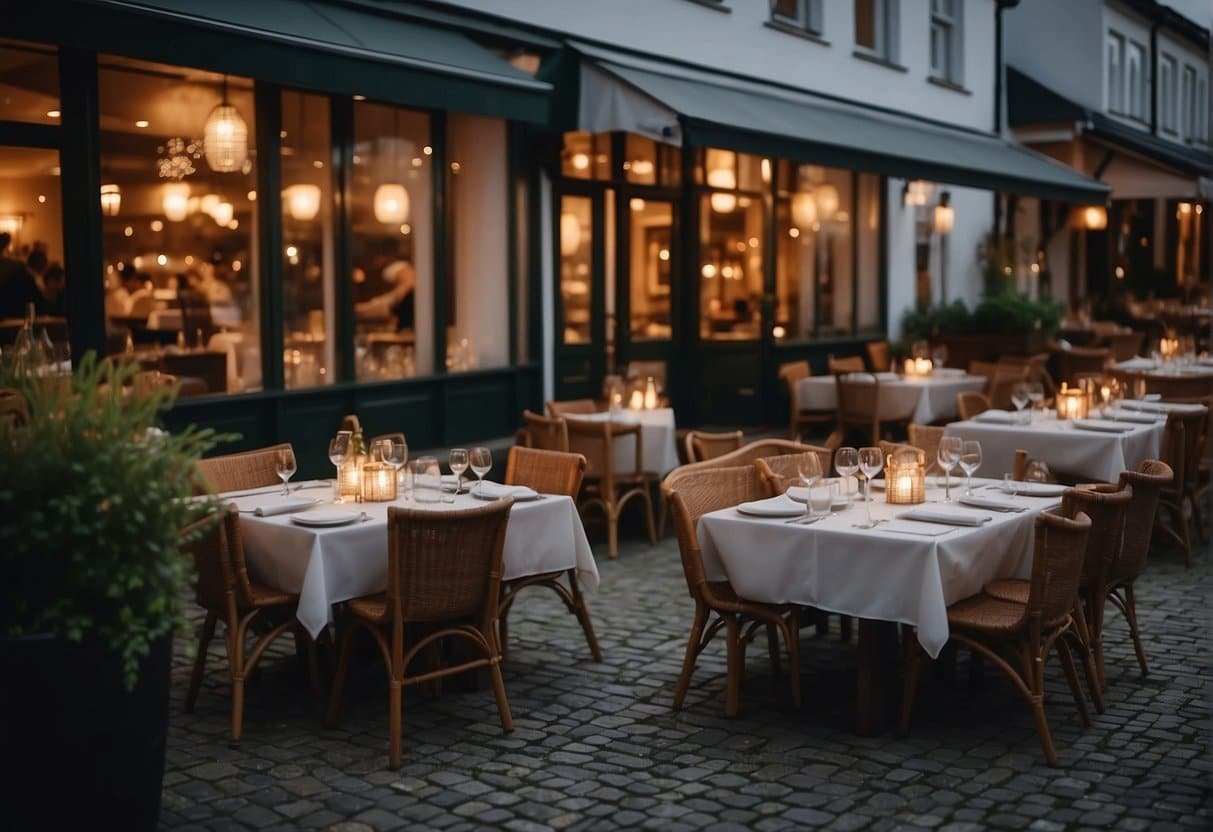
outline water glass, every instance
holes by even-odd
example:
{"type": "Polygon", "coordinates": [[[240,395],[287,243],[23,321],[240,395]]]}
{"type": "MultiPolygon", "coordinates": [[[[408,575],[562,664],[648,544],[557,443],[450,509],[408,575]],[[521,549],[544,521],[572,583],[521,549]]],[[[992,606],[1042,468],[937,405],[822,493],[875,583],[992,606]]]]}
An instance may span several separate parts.
{"type": "Polygon", "coordinates": [[[1031,404],[1031,411],[1029,415],[1029,424],[1035,419],[1035,411],[1041,407],[1044,399],[1044,388],[1042,382],[1029,382],[1028,389],[1029,400],[1031,404]]]}
{"type": "Polygon", "coordinates": [[[1018,382],[1012,386],[1011,395],[1011,401],[1018,414],[1030,402],[1029,391],[1029,385],[1025,382],[1018,382]]]}
{"type": "Polygon", "coordinates": [[[1024,480],[1028,482],[1048,483],[1050,479],[1050,471],[1047,463],[1042,460],[1031,460],[1027,465],[1025,469],[1024,480]]]}
{"type": "Polygon", "coordinates": [[[415,502],[430,504],[439,502],[441,498],[441,474],[438,461],[434,456],[416,458],[410,465],[413,473],[414,495],[415,502]]]}
{"type": "Polygon", "coordinates": [[[859,467],[865,476],[864,491],[864,496],[866,519],[864,523],[854,524],[859,528],[873,528],[876,524],[871,515],[871,480],[883,470],[884,462],[883,453],[879,447],[865,447],[859,450],[858,457],[859,467]]]}
{"type": "Polygon", "coordinates": [[[979,441],[964,441],[959,461],[962,469],[966,475],[966,496],[973,496],[971,481],[973,473],[980,467],[982,460],[982,451],[979,441]]]}
{"type": "Polygon", "coordinates": [[[470,455],[470,466],[473,472],[478,477],[477,490],[477,494],[483,494],[483,482],[484,476],[492,469],[492,455],[490,449],[482,446],[478,446],[473,448],[470,455]]]}
{"type": "Polygon", "coordinates": [[[937,453],[937,461],[944,472],[945,494],[945,502],[951,502],[950,493],[950,481],[951,473],[959,462],[963,446],[963,440],[956,436],[945,436],[941,440],[937,453]]]}
{"type": "Polygon", "coordinates": [[[288,448],[277,449],[275,456],[275,469],[278,476],[283,482],[283,495],[286,496],[290,494],[288,485],[289,479],[293,476],[297,469],[295,456],[292,449],[288,448]]]}
{"type": "Polygon", "coordinates": [[[352,434],[348,431],[341,431],[329,442],[329,461],[336,466],[336,478],[334,482],[334,503],[343,503],[344,499],[341,494],[340,479],[341,467],[349,452],[352,434]]]}
{"type": "MultiPolygon", "coordinates": [[[[462,475],[468,469],[469,463],[469,451],[465,448],[455,448],[450,450],[448,458],[448,464],[451,471],[456,477],[456,487],[455,494],[462,494],[462,475]]],[[[453,494],[447,502],[453,502],[454,496],[453,494]]]]}

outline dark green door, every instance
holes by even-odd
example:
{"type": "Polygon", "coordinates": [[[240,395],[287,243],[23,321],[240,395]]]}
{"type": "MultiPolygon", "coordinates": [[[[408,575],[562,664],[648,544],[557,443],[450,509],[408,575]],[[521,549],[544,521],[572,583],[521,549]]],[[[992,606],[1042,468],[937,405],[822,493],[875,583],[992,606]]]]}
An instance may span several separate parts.
{"type": "Polygon", "coordinates": [[[558,400],[599,396],[606,363],[606,342],[604,277],[605,267],[605,191],[600,188],[570,185],[554,195],[555,278],[555,395],[558,400]]]}

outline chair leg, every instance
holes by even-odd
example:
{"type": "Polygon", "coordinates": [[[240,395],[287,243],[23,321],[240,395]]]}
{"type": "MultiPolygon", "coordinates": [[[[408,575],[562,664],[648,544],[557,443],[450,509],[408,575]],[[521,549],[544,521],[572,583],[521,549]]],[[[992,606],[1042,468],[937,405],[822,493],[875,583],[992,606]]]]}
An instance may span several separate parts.
{"type": "Polygon", "coordinates": [[[571,593],[574,600],[574,611],[581,625],[593,658],[597,662],[602,662],[602,653],[596,638],[587,606],[581,591],[575,568],[568,570],[568,574],[571,588],[571,593]]]}
{"type": "Polygon", "coordinates": [[[1055,645],[1083,725],[1085,727],[1091,727],[1091,718],[1070,649],[1066,643],[1064,636],[1056,641],[1055,645]]]}
{"type": "Polygon", "coordinates": [[[794,607],[789,613],[787,626],[785,632],[789,662],[789,673],[793,704],[795,708],[800,708],[802,699],[801,694],[801,685],[799,655],[800,623],[800,610],[794,607]]]}
{"type": "Polygon", "coordinates": [[[913,703],[915,698],[923,655],[922,649],[913,633],[907,630],[905,636],[906,667],[902,700],[900,710],[899,731],[903,734],[908,733],[913,703]]]}
{"type": "Polygon", "coordinates": [[[744,655],[745,645],[742,635],[740,623],[735,616],[730,615],[726,619],[727,671],[725,716],[731,718],[736,716],[739,708],[739,696],[741,683],[744,675],[745,661],[744,655]]]}
{"type": "Polygon", "coordinates": [[[1104,662],[1103,635],[1107,597],[1109,589],[1106,585],[1090,588],[1089,616],[1087,623],[1090,642],[1096,675],[1102,690],[1106,683],[1104,662]]]}
{"type": "Polygon", "coordinates": [[[682,708],[699,651],[699,643],[703,633],[708,611],[702,601],[696,601],[696,608],[681,672],[675,690],[672,710],[678,711],[682,708]]]}
{"type": "Polygon", "coordinates": [[[499,651],[503,660],[508,659],[508,621],[509,607],[499,612],[498,625],[499,651]]]}
{"type": "Polygon", "coordinates": [[[651,545],[655,545],[657,541],[657,535],[654,517],[653,505],[648,488],[646,484],[642,502],[644,507],[649,539],[651,545]]]}
{"type": "Polygon", "coordinates": [[[1148,675],[1148,669],[1145,655],[1136,618],[1135,596],[1133,586],[1130,582],[1124,586],[1125,596],[1124,613],[1130,629],[1130,634],[1133,641],[1137,659],[1143,676],[1148,675]]]}
{"type": "Polygon", "coordinates": [[[204,674],[209,644],[213,636],[217,621],[217,614],[208,611],[201,629],[194,665],[185,700],[184,707],[185,712],[192,713],[194,709],[202,678],[204,674]]]}
{"type": "Polygon", "coordinates": [[[772,671],[775,678],[779,675],[781,667],[779,636],[777,624],[772,623],[767,623],[766,630],[769,656],[772,667],[772,671]]]}
{"type": "Polygon", "coordinates": [[[338,662],[330,692],[329,701],[324,722],[325,726],[330,728],[335,727],[341,703],[344,685],[348,670],[353,637],[355,628],[350,626],[344,630],[338,650],[338,662]]]}
{"type": "Polygon", "coordinates": [[[246,676],[244,667],[245,653],[245,625],[252,622],[243,622],[228,634],[229,656],[229,673],[232,687],[231,720],[231,738],[234,743],[241,740],[246,676]]]}
{"type": "Polygon", "coordinates": [[[1030,700],[1030,704],[1044,755],[1049,765],[1057,765],[1057,759],[1043,706],[1043,694],[1035,693],[1030,700]]]}
{"type": "Polygon", "coordinates": [[[394,770],[400,768],[402,753],[402,739],[401,735],[402,727],[402,681],[392,678],[389,682],[389,768],[394,770]]]}
{"type": "Polygon", "coordinates": [[[1082,653],[1082,659],[1084,671],[1096,711],[1102,715],[1105,711],[1105,704],[1100,680],[1094,664],[1090,631],[1084,609],[1083,601],[1080,596],[1074,608],[1075,631],[1082,653]]]}
{"type": "Polygon", "coordinates": [[[493,661],[489,667],[491,681],[498,708],[503,730],[508,733],[514,730],[511,713],[506,695],[503,678],[499,662],[493,661]]]}
{"type": "Polygon", "coordinates": [[[612,504],[608,504],[605,508],[605,519],[607,527],[608,537],[608,553],[610,558],[615,559],[618,555],[618,512],[616,507],[612,504]]]}

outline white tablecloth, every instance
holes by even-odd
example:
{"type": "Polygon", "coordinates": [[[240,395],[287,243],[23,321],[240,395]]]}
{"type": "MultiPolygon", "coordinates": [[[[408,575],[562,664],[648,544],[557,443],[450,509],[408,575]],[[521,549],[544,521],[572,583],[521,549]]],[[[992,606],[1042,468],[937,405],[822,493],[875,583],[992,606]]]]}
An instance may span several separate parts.
{"type": "MultiPolygon", "coordinates": [[[[931,657],[937,657],[949,637],[946,606],[978,593],[986,583],[999,578],[1027,578],[1031,571],[1035,514],[1060,502],[1059,498],[1008,497],[993,489],[983,489],[980,495],[1014,502],[1030,509],[1021,513],[1001,513],[955,506],[955,510],[990,516],[994,519],[979,528],[957,527],[935,538],[887,531],[884,524],[868,531],[852,527],[864,516],[862,502],[812,525],[787,524],[784,519],[751,518],[731,508],[701,517],[698,536],[709,581],[727,578],[740,597],[756,601],[802,604],[862,618],[908,623],[916,627],[920,644],[931,657]]],[[[913,507],[888,505],[880,492],[873,491],[872,516],[888,520],[913,507]]],[[[932,534],[947,527],[911,521],[897,521],[899,527],[917,527],[932,534]]],[[[931,488],[926,495],[931,502],[943,498],[942,490],[931,488]]]]}
{"type": "MultiPolygon", "coordinates": [[[[929,376],[925,378],[909,379],[901,377],[880,381],[880,418],[887,420],[909,419],[918,424],[927,424],[957,417],[956,395],[961,392],[982,390],[986,384],[986,378],[979,376],[964,375],[960,376],[929,376]]],[[[836,382],[833,376],[822,376],[803,379],[796,384],[798,408],[810,410],[833,410],[837,408],[836,382]]]]}
{"type": "MultiPolygon", "coordinates": [[[[385,589],[387,574],[387,507],[405,505],[399,502],[350,504],[347,509],[367,512],[369,520],[338,527],[318,528],[295,525],[288,515],[265,517],[241,514],[241,525],[248,567],[257,580],[274,589],[300,594],[297,617],[314,637],[330,622],[332,604],[385,589]]],[[[569,497],[550,495],[536,501],[514,503],[508,523],[504,547],[504,578],[509,579],[576,567],[581,585],[593,591],[599,584],[598,570],[576,508],[569,497]]],[[[455,498],[455,505],[441,503],[411,506],[444,510],[485,505],[466,493],[455,498]]],[[[245,511],[274,500],[263,495],[230,499],[245,511]]],[[[292,497],[319,493],[305,490],[292,497]]]]}
{"type": "Polygon", "coordinates": [[[1207,359],[1198,361],[1192,364],[1181,365],[1174,362],[1168,362],[1159,363],[1150,358],[1135,357],[1119,363],[1115,365],[1118,370],[1135,373],[1148,373],[1152,375],[1187,377],[1191,376],[1204,378],[1213,377],[1213,367],[1206,363],[1207,359]]]}
{"type": "Polygon", "coordinates": [[[944,436],[959,436],[966,440],[978,440],[982,448],[982,475],[998,477],[1012,471],[1016,449],[1026,450],[1031,458],[1044,460],[1052,469],[1102,482],[1116,482],[1122,470],[1136,470],[1143,460],[1160,458],[1165,423],[1161,420],[1153,425],[1132,424],[1132,431],[1125,433],[1108,433],[1077,429],[1071,421],[1058,420],[1053,413],[1038,414],[1033,424],[1013,425],[985,423],[975,421],[955,422],[947,426],[944,436]]]}
{"type": "MultiPolygon", "coordinates": [[[[650,410],[637,410],[625,409],[612,413],[577,414],[565,418],[600,422],[613,421],[625,424],[641,424],[642,462],[645,469],[663,475],[679,466],[676,443],[674,410],[669,407],[650,410]]],[[[614,468],[617,473],[633,473],[635,466],[635,439],[629,435],[615,440],[614,468]]]]}

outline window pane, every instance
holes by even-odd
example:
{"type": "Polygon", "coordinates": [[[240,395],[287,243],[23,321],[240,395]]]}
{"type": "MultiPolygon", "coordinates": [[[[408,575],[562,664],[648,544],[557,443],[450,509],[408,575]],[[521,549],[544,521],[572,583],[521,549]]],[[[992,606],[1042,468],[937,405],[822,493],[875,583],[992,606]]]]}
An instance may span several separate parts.
{"type": "Polygon", "coordinates": [[[855,39],[856,45],[875,50],[877,49],[877,8],[878,0],[855,0],[855,39]]]}
{"type": "Polygon", "coordinates": [[[562,172],[565,177],[584,179],[611,179],[610,135],[606,134],[591,134],[586,131],[564,133],[562,156],[562,172]]]}
{"type": "Polygon", "coordinates": [[[358,380],[398,379],[434,371],[433,340],[432,150],[429,117],[424,113],[368,102],[354,102],[354,169],[351,188],[352,276],[356,324],[355,351],[358,380]]]}
{"type": "Polygon", "coordinates": [[[702,338],[712,340],[750,340],[759,336],[763,264],[763,210],[761,200],[740,197],[733,193],[718,191],[700,198],[700,257],[699,266],[700,302],[700,333],[702,338]]]}
{"type": "Polygon", "coordinates": [[[257,242],[255,117],[252,80],[181,67],[103,55],[99,60],[103,245],[107,289],[106,310],[112,353],[133,345],[144,364],[182,378],[182,395],[247,391],[261,388],[257,242]]]}
{"type": "Polygon", "coordinates": [[[559,227],[560,267],[560,282],[563,316],[563,341],[568,344],[589,343],[592,275],[592,205],[590,197],[564,196],[561,200],[559,227]]]}
{"type": "Polygon", "coordinates": [[[674,248],[677,237],[674,227],[674,211],[671,203],[633,198],[630,202],[630,336],[632,340],[668,340],[671,336],[670,296],[671,278],[675,265],[674,248]]]}
{"type": "Polygon", "coordinates": [[[7,39],[0,39],[0,120],[58,125],[60,121],[58,66],[57,51],[55,47],[7,39]]]}
{"type": "Polygon", "coordinates": [[[799,21],[799,8],[800,0],[775,0],[772,4],[772,14],[794,21],[799,21]]]}
{"type": "Polygon", "coordinates": [[[626,157],[623,163],[627,181],[638,184],[658,184],[657,143],[645,137],[632,134],[627,134],[626,139],[626,157]]]}
{"type": "Polygon", "coordinates": [[[882,220],[880,195],[882,184],[881,178],[875,174],[861,173],[858,178],[858,195],[854,227],[857,235],[855,274],[858,284],[857,293],[857,334],[878,334],[883,331],[881,323],[882,295],[880,291],[880,229],[882,220]]]}

